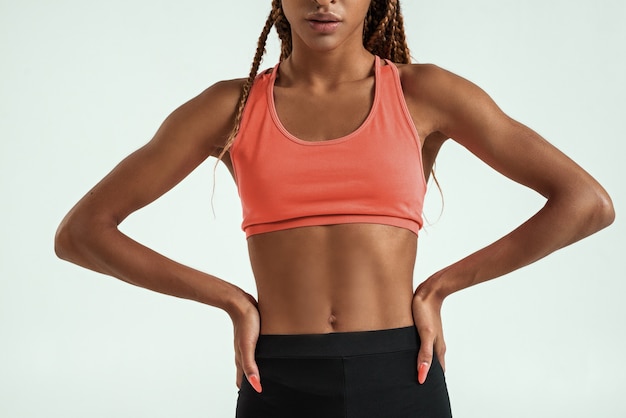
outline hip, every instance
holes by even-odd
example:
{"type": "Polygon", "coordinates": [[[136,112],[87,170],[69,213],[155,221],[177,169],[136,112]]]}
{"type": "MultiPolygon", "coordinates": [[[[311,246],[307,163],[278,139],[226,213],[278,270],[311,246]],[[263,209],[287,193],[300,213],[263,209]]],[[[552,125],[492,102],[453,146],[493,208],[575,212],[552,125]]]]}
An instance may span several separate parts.
{"type": "Polygon", "coordinates": [[[445,377],[440,365],[435,360],[425,384],[420,385],[417,381],[417,354],[420,342],[415,327],[406,327],[373,331],[339,332],[325,334],[261,335],[257,344],[256,357],[264,390],[261,394],[256,393],[244,378],[237,404],[237,418],[323,417],[362,418],[392,416],[396,418],[423,417],[443,418],[451,416],[445,377]]]}

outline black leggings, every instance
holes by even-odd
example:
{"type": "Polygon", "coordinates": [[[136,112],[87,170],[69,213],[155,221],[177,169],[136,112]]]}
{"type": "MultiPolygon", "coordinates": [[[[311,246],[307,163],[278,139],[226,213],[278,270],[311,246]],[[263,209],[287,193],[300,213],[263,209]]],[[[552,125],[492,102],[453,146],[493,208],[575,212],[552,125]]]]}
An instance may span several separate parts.
{"type": "Polygon", "coordinates": [[[425,383],[421,385],[417,382],[417,357],[419,339],[415,326],[377,331],[348,332],[307,335],[261,335],[257,344],[256,359],[259,367],[263,392],[258,395],[244,377],[237,403],[236,418],[451,418],[450,404],[443,370],[435,358],[425,383]]]}

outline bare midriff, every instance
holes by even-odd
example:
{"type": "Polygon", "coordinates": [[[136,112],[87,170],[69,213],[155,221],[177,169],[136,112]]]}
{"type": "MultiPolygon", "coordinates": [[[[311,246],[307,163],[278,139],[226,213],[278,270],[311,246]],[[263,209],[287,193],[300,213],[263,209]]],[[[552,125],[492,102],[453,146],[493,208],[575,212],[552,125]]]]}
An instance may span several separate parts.
{"type": "Polygon", "coordinates": [[[261,334],[315,334],[397,328],[413,325],[411,305],[413,293],[413,275],[418,237],[409,230],[388,225],[355,223],[348,224],[302,227],[254,235],[248,238],[249,253],[257,285],[259,308],[261,319],[261,334]]]}

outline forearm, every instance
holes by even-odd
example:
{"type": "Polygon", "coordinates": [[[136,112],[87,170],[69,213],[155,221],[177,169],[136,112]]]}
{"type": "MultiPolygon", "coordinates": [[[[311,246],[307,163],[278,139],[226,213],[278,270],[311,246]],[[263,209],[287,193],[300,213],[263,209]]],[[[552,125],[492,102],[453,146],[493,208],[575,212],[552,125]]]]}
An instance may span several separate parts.
{"type": "Polygon", "coordinates": [[[177,297],[196,301],[223,309],[232,316],[241,306],[249,302],[247,295],[239,288],[214,276],[199,271],[171,260],[133,240],[119,231],[115,225],[105,224],[82,227],[76,224],[61,225],[55,242],[57,253],[61,258],[86,268],[115,277],[131,284],[161,293],[177,297]]]}
{"type": "Polygon", "coordinates": [[[451,265],[436,273],[418,287],[417,292],[425,298],[435,295],[442,300],[449,295],[465,288],[499,277],[536,261],[603,228],[611,223],[614,215],[610,200],[606,194],[596,195],[592,193],[586,196],[555,198],[549,199],[545,206],[535,215],[510,233],[488,246],[451,265]]]}

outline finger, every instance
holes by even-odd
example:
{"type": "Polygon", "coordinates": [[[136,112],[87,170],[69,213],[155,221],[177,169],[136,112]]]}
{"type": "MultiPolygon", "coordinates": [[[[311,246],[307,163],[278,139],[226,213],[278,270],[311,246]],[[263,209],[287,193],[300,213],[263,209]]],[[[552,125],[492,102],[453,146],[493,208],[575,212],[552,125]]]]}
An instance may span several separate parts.
{"type": "Polygon", "coordinates": [[[444,372],[445,372],[446,367],[445,366],[445,359],[446,347],[445,343],[443,339],[439,339],[439,340],[435,342],[435,347],[434,347],[437,358],[444,372]]]}
{"type": "Polygon", "coordinates": [[[243,374],[243,370],[239,362],[240,361],[236,361],[236,384],[237,388],[241,389],[242,378],[243,374]]]}
{"type": "Polygon", "coordinates": [[[261,393],[262,389],[260,378],[259,370],[254,357],[255,345],[250,343],[243,343],[240,348],[241,358],[242,365],[243,371],[248,381],[253,388],[256,392],[261,393]]]}
{"type": "Polygon", "coordinates": [[[434,342],[432,337],[426,337],[422,339],[417,359],[418,377],[418,381],[421,385],[425,382],[428,372],[432,363],[433,353],[433,346],[434,342]]]}

